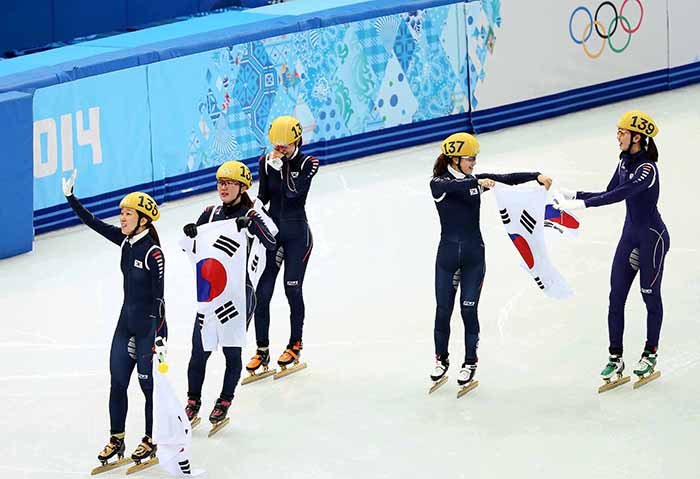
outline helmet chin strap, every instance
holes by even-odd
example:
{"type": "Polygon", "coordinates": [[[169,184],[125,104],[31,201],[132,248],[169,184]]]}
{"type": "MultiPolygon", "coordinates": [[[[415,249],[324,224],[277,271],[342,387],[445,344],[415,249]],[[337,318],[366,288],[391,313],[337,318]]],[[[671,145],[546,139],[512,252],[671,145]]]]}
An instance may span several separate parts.
{"type": "MultiPolygon", "coordinates": [[[[634,144],[635,144],[633,140],[634,136],[639,133],[637,133],[630,131],[630,142],[628,146],[624,151],[623,149],[623,153],[632,154],[631,150],[634,144]]],[[[641,147],[640,145],[640,149],[641,151],[641,147]]]]}
{"type": "MultiPolygon", "coordinates": [[[[132,238],[136,235],[136,231],[140,228],[140,221],[143,217],[141,212],[138,212],[138,216],[137,223],[132,232],[127,235],[128,238],[132,238]]],[[[146,225],[148,224],[147,222],[146,225]]]]}
{"type": "Polygon", "coordinates": [[[456,157],[458,158],[456,166],[459,171],[466,176],[467,174],[462,170],[461,163],[461,157],[456,157]]]}

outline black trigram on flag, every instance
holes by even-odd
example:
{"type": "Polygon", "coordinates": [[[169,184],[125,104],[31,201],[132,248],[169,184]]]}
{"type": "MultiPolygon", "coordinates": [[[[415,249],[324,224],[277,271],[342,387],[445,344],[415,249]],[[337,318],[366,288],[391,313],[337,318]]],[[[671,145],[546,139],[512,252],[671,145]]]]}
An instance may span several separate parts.
{"type": "Polygon", "coordinates": [[[222,251],[231,257],[236,253],[240,246],[240,244],[234,240],[223,235],[220,235],[216,240],[212,246],[222,251]]]}
{"type": "Polygon", "coordinates": [[[257,270],[258,265],[259,261],[259,256],[256,254],[253,258],[251,268],[253,272],[256,272],[257,270]]]}
{"type": "Polygon", "coordinates": [[[190,464],[189,460],[186,460],[182,461],[178,461],[178,464],[183,474],[187,474],[187,475],[191,474],[191,471],[190,464]]]}
{"type": "Polygon", "coordinates": [[[220,320],[221,324],[225,324],[229,320],[233,318],[239,314],[232,302],[230,300],[215,310],[215,313],[219,320],[220,320]]]}
{"type": "Polygon", "coordinates": [[[503,224],[505,225],[509,224],[511,220],[510,219],[507,209],[501,209],[503,210],[499,210],[503,224]]]}
{"type": "Polygon", "coordinates": [[[198,312],[197,314],[196,312],[196,319],[199,325],[200,329],[203,328],[205,315],[203,314],[198,312]]]}
{"type": "Polygon", "coordinates": [[[560,234],[564,234],[564,232],[562,228],[556,224],[548,220],[545,220],[543,224],[544,228],[551,228],[560,233],[560,234]]]}
{"type": "Polygon", "coordinates": [[[545,289],[545,287],[540,278],[538,277],[534,277],[534,279],[536,282],[538,286],[541,290],[545,289]]]}
{"type": "Polygon", "coordinates": [[[536,224],[536,220],[524,209],[520,218],[520,223],[531,235],[533,232],[536,224]]]}

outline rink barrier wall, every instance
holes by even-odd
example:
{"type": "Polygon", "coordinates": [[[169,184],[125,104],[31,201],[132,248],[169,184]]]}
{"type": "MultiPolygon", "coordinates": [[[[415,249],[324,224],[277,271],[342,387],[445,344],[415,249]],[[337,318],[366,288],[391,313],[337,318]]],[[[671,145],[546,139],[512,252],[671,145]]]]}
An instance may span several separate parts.
{"type": "MultiPolygon", "coordinates": [[[[322,164],[330,164],[393,150],[441,140],[444,135],[469,130],[468,114],[461,114],[378,131],[329,141],[309,144],[304,147],[304,153],[324,159],[322,164]]],[[[137,190],[147,192],[159,203],[175,200],[194,195],[216,190],[215,174],[218,167],[212,167],[171,177],[164,180],[139,184],[131,187],[86,198],[80,198],[82,203],[100,219],[119,215],[118,203],[127,193],[137,190]]],[[[60,204],[34,212],[34,223],[35,233],[39,234],[81,223],[80,221],[66,204],[60,204]]],[[[250,169],[254,179],[258,178],[258,157],[242,160],[250,169]]],[[[433,157],[426,160],[432,161],[433,157]]]]}
{"type": "Polygon", "coordinates": [[[16,50],[30,50],[91,35],[123,31],[177,18],[207,13],[213,9],[234,6],[249,8],[267,5],[269,0],[243,0],[239,1],[201,0],[111,0],[107,2],[96,2],[92,0],[26,0],[15,2],[3,9],[4,21],[4,28],[0,28],[0,53],[16,50]]]}
{"type": "Polygon", "coordinates": [[[3,203],[0,207],[0,223],[2,230],[0,237],[0,258],[7,257],[31,251],[33,238],[32,214],[33,210],[33,185],[34,181],[32,163],[26,160],[32,156],[32,95],[20,92],[0,93],[0,143],[2,147],[3,173],[0,177],[0,191],[2,191],[3,203]]]}
{"type": "Polygon", "coordinates": [[[635,77],[612,81],[597,85],[572,90],[527,101],[512,104],[501,107],[471,112],[471,118],[475,133],[481,133],[526,123],[537,121],[636,97],[670,89],[669,70],[660,70],[635,77]]]}
{"type": "MultiPolygon", "coordinates": [[[[387,7],[380,1],[300,15],[284,15],[229,29],[213,31],[203,39],[195,36],[120,50],[61,65],[0,77],[0,92],[18,90],[0,97],[0,117],[5,125],[18,126],[14,132],[4,131],[13,145],[7,158],[19,176],[13,184],[22,189],[21,194],[13,196],[8,209],[21,215],[11,222],[13,231],[0,240],[0,258],[30,250],[33,235],[61,228],[79,222],[64,202],[35,210],[33,216],[34,231],[32,231],[32,182],[26,180],[32,142],[32,116],[26,117],[26,103],[36,89],[190,55],[243,42],[283,35],[371,18],[379,18],[401,12],[414,12],[433,7],[462,3],[446,1],[406,1],[387,7]],[[5,119],[13,110],[4,98],[11,98],[24,105],[24,116],[15,113],[12,122],[5,119]],[[15,167],[24,164],[24,170],[15,167]]],[[[312,142],[304,148],[307,153],[319,156],[323,165],[400,148],[438,140],[455,131],[487,131],[559,115],[629,98],[700,82],[700,61],[682,65],[479,111],[473,108],[463,113],[409,123],[334,139],[312,142]]],[[[151,181],[80,198],[99,218],[118,214],[117,203],[124,194],[137,189],[149,192],[160,202],[214,190],[215,166],[195,171],[163,177],[154,176],[151,181]]],[[[257,156],[248,156],[245,161],[257,177],[257,156]]],[[[472,75],[467,93],[471,100],[478,86],[472,75]]],[[[466,34],[464,50],[470,51],[466,34]]],[[[157,164],[156,159],[151,158],[155,172],[157,164]]],[[[464,5],[473,10],[475,4],[464,5]]]]}

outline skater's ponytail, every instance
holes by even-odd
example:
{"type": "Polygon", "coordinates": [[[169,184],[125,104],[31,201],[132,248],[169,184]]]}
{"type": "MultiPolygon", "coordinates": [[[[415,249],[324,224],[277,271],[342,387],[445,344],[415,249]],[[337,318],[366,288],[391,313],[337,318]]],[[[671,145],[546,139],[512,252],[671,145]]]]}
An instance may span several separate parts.
{"type": "Polygon", "coordinates": [[[147,226],[149,233],[155,244],[159,246],[160,247],[161,245],[157,231],[153,223],[149,221],[148,225],[147,226]]]}
{"type": "Polygon", "coordinates": [[[440,154],[437,158],[434,164],[433,171],[433,178],[441,176],[445,173],[450,162],[450,157],[444,154],[440,154]]]}
{"type": "Polygon", "coordinates": [[[648,156],[651,161],[656,162],[658,161],[658,150],[655,143],[653,138],[650,137],[648,140],[648,144],[647,148],[648,156]]]}

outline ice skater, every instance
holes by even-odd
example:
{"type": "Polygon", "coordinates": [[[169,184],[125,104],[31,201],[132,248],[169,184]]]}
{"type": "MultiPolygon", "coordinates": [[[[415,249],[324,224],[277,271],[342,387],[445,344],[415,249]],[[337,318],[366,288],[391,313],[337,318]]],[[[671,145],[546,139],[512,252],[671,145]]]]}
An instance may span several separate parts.
{"type": "Polygon", "coordinates": [[[480,148],[477,138],[467,133],[456,133],[443,140],[440,154],[435,162],[430,186],[441,224],[441,234],[435,266],[435,292],[437,305],[435,317],[434,336],[436,364],[430,377],[433,382],[431,393],[447,380],[446,374],[450,364],[448,348],[450,332],[450,322],[458,286],[461,287],[459,302],[461,315],[465,330],[465,355],[458,375],[459,397],[478,385],[475,376],[478,361],[477,352],[480,330],[478,316],[479,301],[485,274],[485,250],[480,228],[480,216],[481,194],[495,186],[496,182],[512,185],[535,181],[549,189],[553,180],[537,172],[529,173],[494,174],[487,173],[473,174],[480,148]]]}
{"type": "Polygon", "coordinates": [[[152,368],[153,348],[157,337],[167,337],[167,330],[163,297],[165,261],[158,234],[153,224],[160,216],[159,207],[153,198],[146,193],[138,192],[129,193],[120,202],[120,227],[108,224],[98,219],[83,206],[73,193],[77,169],[71,177],[63,180],[63,191],[68,203],[84,224],[121,248],[121,268],[124,278],[123,287],[124,299],[112,341],[110,353],[110,370],[111,382],[109,403],[110,423],[110,441],[97,456],[102,465],[92,471],[93,475],[128,463],[132,460],[138,464],[128,470],[132,472],[157,463],[155,458],[157,447],[152,441],[153,415],[153,385],[152,368]],[[127,389],[135,366],[138,372],[139,383],[145,397],[145,435],[130,459],[124,458],[125,444],[125,422],[127,414],[127,389]],[[117,455],[117,460],[109,463],[117,455]]]}
{"type": "Polygon", "coordinates": [[[290,337],[285,350],[278,359],[278,365],[283,369],[274,376],[278,378],[304,368],[307,363],[299,363],[303,346],[302,339],[305,316],[305,306],[302,290],[306,270],[313,246],[313,237],[308,224],[305,205],[312,181],[318,170],[319,160],[302,152],[302,126],[296,118],[289,116],[280,116],[272,122],[268,135],[274,151],[260,159],[258,200],[264,205],[269,204],[270,215],[279,229],[277,247],[267,251],[266,265],[257,289],[257,304],[255,313],[256,353],[245,367],[251,376],[245,382],[262,377],[258,373],[260,368],[267,369],[270,360],[269,343],[270,304],[279,270],[284,262],[284,288],[290,309],[290,337]]]}
{"type": "Polygon", "coordinates": [[[619,162],[605,192],[562,191],[566,198],[559,206],[561,210],[603,206],[625,200],[626,213],[621,236],[614,256],[611,273],[608,318],[609,346],[609,359],[600,376],[604,381],[600,393],[629,381],[622,375],[625,367],[623,357],[624,308],[632,283],[638,272],[640,276],[640,289],[647,311],[647,336],[641,357],[633,372],[639,379],[635,388],[659,376],[660,372],[656,371],[658,345],[663,317],[661,290],[665,258],[670,246],[669,232],[657,208],[660,190],[660,181],[658,165],[658,151],[654,140],[659,130],[652,118],[643,112],[635,110],[623,114],[617,124],[617,138],[620,151],[619,162]]]}

